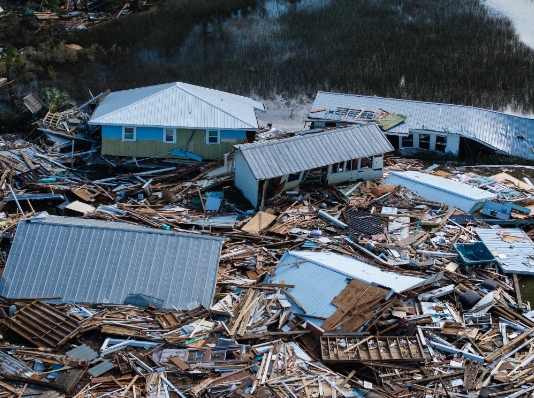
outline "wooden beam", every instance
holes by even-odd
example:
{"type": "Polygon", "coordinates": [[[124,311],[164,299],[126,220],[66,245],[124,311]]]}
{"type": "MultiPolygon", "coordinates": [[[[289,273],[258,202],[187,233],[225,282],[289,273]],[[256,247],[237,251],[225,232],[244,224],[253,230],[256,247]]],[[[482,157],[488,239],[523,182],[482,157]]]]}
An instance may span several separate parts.
{"type": "Polygon", "coordinates": [[[501,355],[504,354],[511,349],[513,349],[516,345],[520,344],[523,340],[529,336],[534,333],[534,327],[533,327],[523,333],[507,344],[493,352],[493,353],[489,355],[484,359],[488,362],[491,362],[496,358],[501,355]]]}
{"type": "Polygon", "coordinates": [[[520,289],[520,287],[517,274],[513,274],[514,287],[516,292],[518,306],[520,310],[523,306],[520,289]]]}

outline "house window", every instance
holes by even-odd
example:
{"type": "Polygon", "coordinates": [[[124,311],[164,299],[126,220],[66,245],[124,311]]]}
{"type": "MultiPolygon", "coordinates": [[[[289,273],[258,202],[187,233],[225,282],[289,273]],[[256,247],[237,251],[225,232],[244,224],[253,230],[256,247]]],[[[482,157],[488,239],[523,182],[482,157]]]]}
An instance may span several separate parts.
{"type": "Polygon", "coordinates": [[[220,144],[220,131],[218,130],[207,130],[206,133],[206,143],[211,145],[216,144],[220,144]]]}
{"type": "Polygon", "coordinates": [[[413,134],[409,134],[408,136],[403,136],[402,139],[402,147],[413,147],[413,134]]]}
{"type": "Polygon", "coordinates": [[[125,141],[135,141],[136,139],[136,131],[135,127],[123,127],[123,131],[122,140],[125,141]]]}
{"type": "Polygon", "coordinates": [[[422,149],[430,150],[430,135],[428,134],[420,134],[419,137],[419,148],[422,149]]]}
{"type": "Polygon", "coordinates": [[[172,129],[166,128],[165,130],[164,128],[163,142],[168,143],[176,143],[176,129],[172,129]]]}
{"type": "Polygon", "coordinates": [[[436,151],[445,152],[446,148],[447,141],[447,137],[445,136],[436,136],[436,143],[435,147],[436,151]]]}

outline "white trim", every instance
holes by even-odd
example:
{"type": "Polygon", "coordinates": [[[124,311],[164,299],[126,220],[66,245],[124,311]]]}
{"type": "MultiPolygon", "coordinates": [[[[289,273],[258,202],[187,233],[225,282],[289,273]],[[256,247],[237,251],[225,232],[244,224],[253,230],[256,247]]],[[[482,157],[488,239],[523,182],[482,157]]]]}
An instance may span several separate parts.
{"type": "Polygon", "coordinates": [[[163,143],[176,143],[177,135],[177,129],[175,128],[163,128],[163,135],[162,139],[163,143]],[[166,138],[167,130],[172,130],[173,132],[173,140],[171,141],[167,141],[166,138]]]}
{"type": "Polygon", "coordinates": [[[207,129],[206,132],[206,137],[205,141],[207,145],[219,145],[221,141],[221,131],[218,129],[207,129]],[[209,142],[209,132],[212,132],[215,131],[217,132],[217,142],[209,142]]]}
{"type": "Polygon", "coordinates": [[[136,141],[136,127],[134,126],[122,126],[122,141],[136,141]],[[132,128],[133,130],[133,139],[126,139],[125,136],[125,129],[128,128],[132,128]]]}

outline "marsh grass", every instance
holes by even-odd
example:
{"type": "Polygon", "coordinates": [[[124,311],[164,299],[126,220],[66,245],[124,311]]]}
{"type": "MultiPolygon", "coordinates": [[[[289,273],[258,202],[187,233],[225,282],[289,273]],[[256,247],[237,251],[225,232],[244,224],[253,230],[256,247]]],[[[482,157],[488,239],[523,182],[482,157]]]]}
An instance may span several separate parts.
{"type": "Polygon", "coordinates": [[[493,109],[512,109],[525,112],[534,111],[534,51],[520,42],[509,21],[491,13],[477,0],[316,0],[314,7],[298,7],[300,0],[277,0],[289,9],[277,21],[259,18],[266,14],[263,0],[165,0],[148,11],[124,17],[113,23],[70,34],[62,39],[93,49],[91,57],[82,55],[64,62],[44,61],[36,73],[41,84],[67,90],[74,98],[85,99],[89,89],[94,93],[107,89],[118,90],[172,81],[183,81],[242,94],[268,98],[277,95],[314,97],[318,90],[323,90],[469,105],[493,109]],[[240,18],[235,16],[237,10],[241,10],[240,18]],[[48,73],[50,65],[55,73],[48,73]]]}

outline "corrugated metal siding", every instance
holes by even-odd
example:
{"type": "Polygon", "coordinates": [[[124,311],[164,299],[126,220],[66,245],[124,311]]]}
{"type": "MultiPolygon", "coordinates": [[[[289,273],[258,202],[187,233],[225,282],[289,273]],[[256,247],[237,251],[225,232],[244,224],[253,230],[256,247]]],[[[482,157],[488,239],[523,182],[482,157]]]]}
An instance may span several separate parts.
{"type": "Polygon", "coordinates": [[[318,92],[315,100],[312,109],[326,108],[327,111],[309,114],[308,118],[325,118],[329,109],[344,108],[363,109],[377,111],[381,108],[391,113],[405,114],[407,118],[404,122],[390,129],[387,133],[400,134],[408,134],[410,130],[418,129],[457,134],[476,140],[505,153],[529,159],[534,159],[534,154],[531,150],[534,146],[534,119],[506,114],[474,107],[407,100],[336,93],[318,92]],[[522,135],[526,137],[521,139],[517,136],[522,135]]]}
{"type": "MultiPolygon", "coordinates": [[[[378,155],[392,151],[393,147],[378,127],[374,125],[365,125],[340,129],[326,132],[309,134],[278,140],[274,140],[237,146],[242,153],[257,180],[262,180],[333,164],[353,159],[378,155]]],[[[236,168],[236,173],[240,172],[236,168]]]]}
{"type": "Polygon", "coordinates": [[[248,129],[257,129],[258,125],[255,113],[255,109],[263,110],[263,104],[241,96],[182,83],[171,83],[166,84],[116,92],[112,93],[105,97],[93,114],[89,123],[95,125],[128,125],[161,127],[248,129]]]}
{"type": "Polygon", "coordinates": [[[534,256],[534,244],[522,229],[510,228],[487,229],[477,228],[475,232],[481,240],[495,256],[500,267],[504,273],[527,274],[534,275],[534,259],[528,256],[534,256]],[[508,243],[502,240],[501,234],[503,233],[524,238],[521,242],[508,243]]]}
{"type": "Polygon", "coordinates": [[[30,222],[20,222],[0,285],[0,294],[9,297],[61,296],[66,301],[97,303],[122,303],[129,294],[143,294],[164,300],[164,308],[183,308],[200,303],[207,307],[212,304],[222,239],[173,233],[121,223],[48,216],[44,219],[33,218],[30,222]]]}
{"type": "Polygon", "coordinates": [[[443,203],[451,207],[454,206],[466,212],[470,212],[482,206],[485,200],[490,200],[495,198],[496,194],[453,180],[414,171],[406,171],[404,172],[391,172],[384,181],[385,184],[389,184],[400,185],[409,189],[421,197],[431,200],[443,203]]]}

